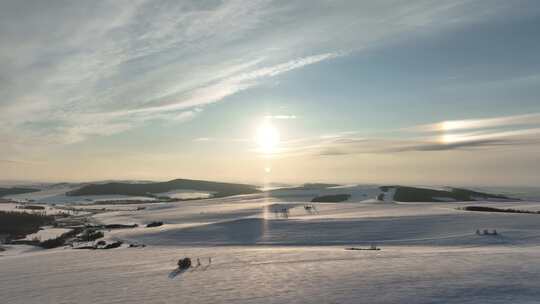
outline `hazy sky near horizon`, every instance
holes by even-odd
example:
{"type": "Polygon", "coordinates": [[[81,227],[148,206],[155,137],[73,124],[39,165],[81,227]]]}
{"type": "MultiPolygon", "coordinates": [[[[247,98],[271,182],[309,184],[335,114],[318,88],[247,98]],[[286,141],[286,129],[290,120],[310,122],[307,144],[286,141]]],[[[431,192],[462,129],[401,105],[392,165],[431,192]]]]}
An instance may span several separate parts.
{"type": "Polygon", "coordinates": [[[0,1],[0,180],[70,181],[74,180],[194,178],[258,183],[271,182],[331,181],[335,182],[473,185],[540,185],[540,2],[531,0],[389,1],[331,1],[319,0],[277,1],[261,0],[239,1],[200,0],[182,1],[0,1]]]}

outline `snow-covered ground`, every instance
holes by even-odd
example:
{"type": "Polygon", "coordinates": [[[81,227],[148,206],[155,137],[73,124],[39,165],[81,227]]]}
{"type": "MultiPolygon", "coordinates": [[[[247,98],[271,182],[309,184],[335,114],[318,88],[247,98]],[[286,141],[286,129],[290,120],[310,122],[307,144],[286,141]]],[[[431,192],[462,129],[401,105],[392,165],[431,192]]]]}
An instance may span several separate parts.
{"type": "MultiPolygon", "coordinates": [[[[80,212],[53,207],[54,206],[38,205],[44,207],[44,209],[25,209],[23,204],[16,203],[0,203],[0,211],[18,212],[35,213],[44,213],[48,215],[54,215],[58,214],[65,213],[72,215],[83,215],[85,212],[80,212]]],[[[33,203],[26,205],[35,205],[33,203]]]]}
{"type": "Polygon", "coordinates": [[[271,192],[273,197],[288,198],[304,201],[310,201],[315,196],[322,195],[351,194],[349,201],[358,202],[367,200],[371,201],[376,199],[379,194],[383,193],[378,185],[343,185],[345,186],[340,186],[318,189],[302,190],[298,190],[285,188],[272,190],[271,192]]]}
{"type": "Polygon", "coordinates": [[[56,238],[67,232],[71,231],[71,229],[59,228],[49,227],[45,227],[42,229],[35,233],[27,235],[25,239],[28,240],[32,240],[36,239],[40,241],[45,241],[47,240],[56,238]]]}
{"type": "Polygon", "coordinates": [[[176,190],[160,193],[154,194],[157,196],[162,197],[166,197],[185,200],[194,199],[201,199],[208,198],[212,197],[215,193],[213,192],[209,192],[194,190],[184,189],[180,189],[182,190],[176,190]]]}
{"type": "Polygon", "coordinates": [[[106,238],[146,244],[145,248],[123,248],[108,250],[81,250],[63,249],[15,252],[13,246],[0,253],[0,300],[10,303],[538,303],[540,291],[540,215],[462,211],[457,208],[470,205],[531,210],[540,210],[540,202],[529,201],[511,202],[469,202],[407,203],[392,202],[393,193],[389,190],[381,202],[375,198],[382,192],[375,186],[351,186],[302,191],[286,189],[265,193],[222,198],[166,203],[144,204],[145,210],[128,209],[94,215],[94,220],[108,224],[141,224],[138,228],[106,231],[106,238]],[[173,278],[169,277],[178,259],[185,256],[201,259],[203,265],[173,278]],[[352,193],[351,200],[339,203],[309,203],[315,195],[352,193]],[[348,251],[347,246],[365,247],[373,243],[380,247],[382,251],[348,251]],[[498,235],[476,235],[476,229],[497,229],[498,235]],[[163,221],[163,226],[152,228],[143,226],[153,221],[163,221]]]}
{"type": "Polygon", "coordinates": [[[67,196],[65,193],[76,189],[80,186],[62,186],[60,187],[55,187],[45,188],[39,191],[35,192],[6,196],[5,198],[20,202],[29,202],[43,204],[89,204],[97,201],[118,200],[155,200],[154,198],[139,196],[113,195],[100,195],[78,196],[67,196]]]}
{"type": "Polygon", "coordinates": [[[389,246],[378,252],[360,251],[347,251],[340,247],[212,247],[190,248],[167,247],[123,248],[108,251],[60,250],[31,252],[21,257],[10,256],[0,259],[0,293],[3,303],[18,304],[51,303],[289,303],[538,303],[540,274],[540,247],[417,247],[389,246]],[[176,266],[176,260],[182,256],[201,257],[202,266],[172,279],[168,276],[176,266]],[[207,268],[207,257],[212,257],[212,264],[207,268]]]}
{"type": "Polygon", "coordinates": [[[540,203],[534,202],[508,203],[510,202],[423,203],[352,202],[338,203],[314,203],[317,212],[307,212],[304,207],[307,203],[302,201],[288,200],[284,201],[278,198],[260,195],[238,196],[237,201],[219,199],[203,201],[181,202],[148,207],[145,211],[125,211],[105,213],[94,216],[97,220],[107,224],[121,223],[126,224],[136,223],[142,225],[155,221],[163,221],[166,225],[153,229],[142,228],[113,231],[113,237],[154,245],[195,245],[199,246],[212,245],[299,245],[368,244],[374,242],[382,244],[457,246],[495,244],[540,244],[540,215],[530,214],[488,213],[457,210],[457,208],[469,205],[487,206],[533,210],[540,210],[540,203]],[[479,236],[474,233],[477,229],[496,229],[501,235],[492,237],[479,236]],[[288,215],[285,219],[280,212],[274,211],[288,209],[288,215]]]}

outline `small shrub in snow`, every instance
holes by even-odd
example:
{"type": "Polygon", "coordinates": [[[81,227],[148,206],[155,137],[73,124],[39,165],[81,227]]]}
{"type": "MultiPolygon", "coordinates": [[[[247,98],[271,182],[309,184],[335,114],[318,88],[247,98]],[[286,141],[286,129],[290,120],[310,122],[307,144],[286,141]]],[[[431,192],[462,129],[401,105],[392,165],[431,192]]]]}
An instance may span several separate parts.
{"type": "Polygon", "coordinates": [[[136,224],[130,224],[132,225],[126,224],[109,224],[104,226],[106,230],[107,229],[118,229],[131,228],[135,228],[139,226],[136,224]]]}
{"type": "Polygon", "coordinates": [[[81,237],[80,237],[83,242],[88,242],[93,241],[100,238],[104,237],[104,236],[103,232],[91,229],[87,229],[82,233],[81,237]]]}
{"type": "Polygon", "coordinates": [[[336,194],[334,195],[326,195],[318,196],[312,199],[311,202],[342,202],[347,200],[352,196],[349,194],[336,194]]]}
{"type": "Polygon", "coordinates": [[[116,241],[114,242],[106,245],[101,249],[112,249],[120,247],[120,246],[124,243],[120,241],[116,241]]]}
{"type": "Polygon", "coordinates": [[[187,258],[180,259],[177,264],[179,269],[186,269],[191,267],[192,263],[190,258],[186,257],[187,258]]]}
{"type": "Polygon", "coordinates": [[[39,242],[39,246],[43,248],[48,249],[59,247],[65,245],[67,240],[73,238],[79,233],[80,233],[81,229],[72,229],[74,230],[65,233],[56,238],[47,240],[40,243],[39,242]]]}

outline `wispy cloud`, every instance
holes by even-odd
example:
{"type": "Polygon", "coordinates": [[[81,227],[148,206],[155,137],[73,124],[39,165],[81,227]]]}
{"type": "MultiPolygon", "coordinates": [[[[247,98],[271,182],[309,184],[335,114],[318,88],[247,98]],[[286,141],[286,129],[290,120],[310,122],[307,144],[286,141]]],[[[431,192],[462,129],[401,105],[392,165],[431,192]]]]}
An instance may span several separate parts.
{"type": "MultiPolygon", "coordinates": [[[[145,0],[125,1],[104,0],[89,2],[9,1],[0,3],[0,140],[5,144],[0,156],[17,155],[21,150],[82,141],[89,137],[115,134],[155,120],[186,121],[198,116],[206,105],[221,101],[234,94],[261,84],[284,73],[384,43],[400,34],[418,31],[437,31],[450,26],[496,15],[512,4],[493,4],[487,9],[470,9],[475,1],[462,1],[451,4],[421,1],[396,2],[392,1],[297,1],[282,3],[266,0],[240,1],[149,1],[145,0]]],[[[274,119],[292,119],[295,115],[277,115],[274,119]]]]}
{"type": "Polygon", "coordinates": [[[532,113],[534,114],[528,114],[491,118],[460,120],[453,120],[418,126],[409,129],[413,131],[441,131],[445,132],[469,130],[494,128],[511,127],[517,127],[529,125],[540,125],[540,113],[532,113]]]}
{"type": "Polygon", "coordinates": [[[500,147],[512,148],[527,145],[540,145],[540,113],[523,115],[509,116],[449,122],[445,121],[427,125],[423,125],[397,130],[376,136],[359,136],[359,132],[352,131],[309,138],[291,140],[283,142],[280,152],[281,157],[304,155],[312,155],[329,156],[374,153],[397,153],[406,152],[439,151],[479,149],[494,149],[500,147]]]}
{"type": "Polygon", "coordinates": [[[298,117],[295,115],[268,115],[264,117],[267,119],[284,120],[288,120],[295,119],[298,117]]]}
{"type": "Polygon", "coordinates": [[[244,142],[244,143],[252,141],[251,139],[245,138],[223,138],[205,137],[199,137],[192,140],[195,142],[209,142],[232,143],[239,143],[244,142]]]}
{"type": "Polygon", "coordinates": [[[13,160],[4,159],[0,159],[1,164],[2,163],[13,164],[17,164],[21,163],[21,162],[13,160]]]}
{"type": "Polygon", "coordinates": [[[0,163],[11,165],[18,165],[16,166],[23,165],[30,165],[43,164],[40,162],[30,161],[26,161],[14,159],[0,159],[0,163]]]}
{"type": "Polygon", "coordinates": [[[213,84],[200,87],[185,93],[179,98],[174,98],[173,101],[154,106],[145,107],[138,109],[121,112],[126,114],[135,113],[152,112],[171,111],[207,105],[221,100],[240,91],[247,89],[256,85],[265,78],[274,77],[286,72],[325,60],[338,57],[341,53],[327,53],[295,59],[272,66],[257,69],[245,72],[235,76],[225,78],[213,84]]]}

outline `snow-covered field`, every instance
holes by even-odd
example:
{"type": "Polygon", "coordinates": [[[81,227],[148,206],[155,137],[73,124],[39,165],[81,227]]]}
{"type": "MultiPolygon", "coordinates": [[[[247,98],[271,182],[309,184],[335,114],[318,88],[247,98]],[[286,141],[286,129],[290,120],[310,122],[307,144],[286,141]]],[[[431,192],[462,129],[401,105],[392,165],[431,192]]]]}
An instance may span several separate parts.
{"type": "Polygon", "coordinates": [[[379,252],[359,251],[347,251],[340,247],[220,247],[182,248],[161,246],[133,249],[124,248],[108,251],[88,251],[60,250],[31,252],[19,257],[7,257],[0,259],[0,293],[3,303],[18,304],[49,303],[298,303],[538,303],[540,274],[540,247],[470,247],[466,248],[444,247],[416,247],[390,246],[379,252]],[[169,275],[175,267],[177,258],[182,256],[201,257],[204,266],[171,279],[169,275]],[[212,264],[206,269],[207,257],[212,257],[212,264]]]}
{"type": "Polygon", "coordinates": [[[45,241],[47,240],[56,238],[67,232],[71,231],[71,229],[59,228],[50,227],[46,227],[37,232],[32,234],[27,235],[25,239],[28,240],[32,240],[37,239],[40,241],[45,241]]]}
{"type": "Polygon", "coordinates": [[[61,186],[59,187],[54,187],[44,188],[40,191],[6,196],[5,198],[20,202],[29,202],[43,204],[89,204],[97,201],[120,200],[154,200],[154,198],[139,196],[113,195],[99,195],[77,196],[67,196],[65,193],[76,189],[80,186],[61,186]]]}
{"type": "Polygon", "coordinates": [[[106,212],[95,215],[94,220],[108,224],[140,224],[138,228],[106,231],[106,238],[146,244],[145,248],[123,248],[108,250],[79,250],[65,249],[17,251],[16,246],[8,246],[0,255],[0,299],[6,303],[426,303],[538,303],[540,289],[540,215],[462,211],[456,208],[469,205],[532,210],[540,210],[540,202],[474,202],[406,203],[392,202],[390,191],[382,202],[374,199],[379,193],[374,186],[349,186],[316,191],[301,191],[287,190],[223,198],[166,203],[143,204],[147,209],[106,212]],[[178,259],[185,256],[201,259],[201,266],[173,278],[169,277],[178,259]],[[352,193],[351,201],[339,203],[308,203],[314,195],[352,193]],[[373,243],[380,247],[381,251],[349,251],[346,246],[365,247],[373,243]],[[476,235],[476,229],[497,229],[498,235],[476,235]],[[143,226],[153,221],[163,221],[163,226],[152,228],[143,226]]]}
{"type": "Polygon", "coordinates": [[[162,197],[166,197],[184,200],[197,199],[209,198],[216,193],[210,192],[199,191],[195,190],[184,189],[180,190],[176,190],[160,193],[154,194],[157,196],[162,197]]]}

